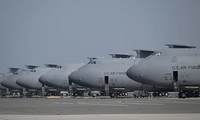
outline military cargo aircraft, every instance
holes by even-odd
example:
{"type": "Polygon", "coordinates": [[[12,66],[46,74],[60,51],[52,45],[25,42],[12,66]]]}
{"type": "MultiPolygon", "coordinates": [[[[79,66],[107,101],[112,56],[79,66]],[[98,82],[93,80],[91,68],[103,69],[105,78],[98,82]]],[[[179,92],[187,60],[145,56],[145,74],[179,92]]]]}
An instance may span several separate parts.
{"type": "Polygon", "coordinates": [[[171,49],[156,51],[153,54],[146,58],[135,64],[130,68],[129,68],[127,72],[127,76],[136,81],[141,83],[150,85],[155,86],[159,86],[167,88],[171,88],[179,92],[179,97],[184,98],[186,97],[199,96],[200,84],[200,50],[198,47],[192,46],[177,45],[177,46],[168,44],[170,45],[166,45],[172,48],[174,49],[171,49]]]}
{"type": "Polygon", "coordinates": [[[5,76],[3,80],[1,81],[1,85],[7,88],[8,88],[7,91],[7,95],[12,95],[16,94],[20,95],[18,94],[22,93],[23,89],[24,88],[16,84],[16,80],[25,74],[29,71],[29,69],[15,68],[9,68],[9,72],[5,74],[5,76]]]}
{"type": "Polygon", "coordinates": [[[51,64],[46,64],[46,67],[37,67],[32,69],[24,75],[19,77],[16,81],[16,84],[25,88],[28,90],[28,94],[29,96],[36,95],[44,95],[45,93],[45,89],[49,89],[48,88],[47,86],[43,86],[39,81],[39,77],[49,71],[55,68],[55,67],[59,67],[59,66],[51,64]]]}
{"type": "Polygon", "coordinates": [[[46,85],[50,87],[57,88],[59,92],[60,91],[62,90],[65,91],[69,91],[69,93],[74,94],[72,93],[76,94],[75,93],[79,95],[80,94],[84,94],[81,92],[77,92],[78,88],[81,88],[81,91],[83,91],[83,87],[79,86],[76,85],[71,83],[68,78],[69,74],[70,74],[74,71],[81,67],[82,66],[84,65],[82,64],[64,64],[66,65],[61,65],[61,68],[54,69],[49,71],[45,74],[40,77],[39,79],[40,83],[43,83],[41,84],[46,85]]]}
{"type": "MultiPolygon", "coordinates": [[[[5,96],[6,94],[6,87],[5,87],[0,84],[0,90],[0,96],[5,96]]],[[[1,82],[4,78],[5,80],[6,74],[4,74],[0,73],[0,82],[1,84],[1,82]]]]}
{"type": "Polygon", "coordinates": [[[100,59],[94,58],[89,58],[90,62],[77,70],[70,74],[69,79],[71,81],[79,85],[83,86],[88,87],[95,90],[97,89],[105,91],[102,93],[113,97],[121,95],[125,95],[127,91],[142,90],[153,90],[152,86],[142,84],[134,81],[130,79],[126,76],[126,72],[128,68],[134,64],[137,64],[142,58],[146,57],[154,51],[137,50],[136,52],[139,53],[136,55],[141,57],[140,58],[136,57],[136,58],[131,55],[119,54],[111,54],[112,58],[104,58],[100,59]]]}
{"type": "MultiPolygon", "coordinates": [[[[0,83],[1,83],[2,80],[5,79],[6,75],[1,73],[0,74],[0,83]]],[[[1,90],[6,90],[6,87],[5,87],[0,84],[0,89],[1,90]]]]}

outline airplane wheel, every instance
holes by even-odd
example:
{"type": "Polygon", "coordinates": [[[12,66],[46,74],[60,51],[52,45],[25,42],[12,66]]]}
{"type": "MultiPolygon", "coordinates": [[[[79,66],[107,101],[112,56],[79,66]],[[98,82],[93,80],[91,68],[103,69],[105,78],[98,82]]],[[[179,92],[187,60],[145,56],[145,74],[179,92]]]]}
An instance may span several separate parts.
{"type": "Polygon", "coordinates": [[[169,95],[168,91],[167,93],[166,91],[165,96],[168,97],[169,95]]]}
{"type": "Polygon", "coordinates": [[[105,92],[101,92],[101,96],[106,96],[106,93],[105,92]]]}
{"type": "Polygon", "coordinates": [[[110,96],[112,98],[116,97],[116,94],[115,93],[111,93],[110,96]]]}
{"type": "Polygon", "coordinates": [[[180,92],[179,94],[179,98],[186,98],[186,93],[184,92],[180,92]]]}
{"type": "Polygon", "coordinates": [[[195,92],[194,95],[194,97],[199,97],[199,92],[195,92]]]}
{"type": "Polygon", "coordinates": [[[157,97],[157,93],[155,91],[153,94],[153,97],[157,97]]]}
{"type": "Polygon", "coordinates": [[[198,91],[197,91],[193,93],[194,95],[192,96],[196,97],[200,97],[200,92],[198,91]]]}
{"type": "Polygon", "coordinates": [[[163,95],[160,91],[158,94],[159,97],[162,97],[163,95]]]}

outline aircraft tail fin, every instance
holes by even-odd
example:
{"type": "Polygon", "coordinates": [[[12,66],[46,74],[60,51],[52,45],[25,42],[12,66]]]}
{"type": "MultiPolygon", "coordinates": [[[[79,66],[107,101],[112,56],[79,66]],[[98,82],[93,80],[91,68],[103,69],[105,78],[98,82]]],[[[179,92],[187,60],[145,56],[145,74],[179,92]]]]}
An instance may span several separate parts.
{"type": "Polygon", "coordinates": [[[171,44],[166,44],[166,46],[168,46],[170,48],[197,48],[197,46],[184,45],[171,44]]]}
{"type": "Polygon", "coordinates": [[[112,58],[128,58],[135,57],[133,55],[125,54],[108,54],[112,56],[112,58]]]}
{"type": "Polygon", "coordinates": [[[53,68],[62,68],[62,66],[61,65],[53,64],[45,64],[46,67],[53,68]]]}
{"type": "Polygon", "coordinates": [[[38,67],[40,66],[30,65],[25,65],[27,69],[34,69],[38,67]]]}
{"type": "Polygon", "coordinates": [[[156,51],[150,50],[133,50],[136,51],[137,55],[136,58],[145,58],[149,56],[150,55],[156,51]]]}
{"type": "Polygon", "coordinates": [[[19,68],[9,68],[9,72],[11,73],[15,73],[19,70],[21,69],[19,68]]]}

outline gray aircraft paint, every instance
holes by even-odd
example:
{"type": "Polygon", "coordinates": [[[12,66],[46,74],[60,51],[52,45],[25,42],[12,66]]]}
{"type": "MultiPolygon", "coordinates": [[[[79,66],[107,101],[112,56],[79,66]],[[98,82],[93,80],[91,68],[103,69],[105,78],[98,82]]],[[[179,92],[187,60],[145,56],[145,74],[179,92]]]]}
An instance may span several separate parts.
{"type": "Polygon", "coordinates": [[[17,79],[18,79],[22,76],[28,73],[30,70],[26,69],[20,69],[15,72],[13,73],[7,73],[6,77],[7,76],[3,81],[2,79],[1,85],[2,85],[7,88],[15,90],[21,90],[24,88],[22,87],[17,84],[16,83],[17,79]]]}
{"type": "Polygon", "coordinates": [[[173,87],[173,81],[174,83],[173,76],[173,71],[178,71],[178,84],[181,85],[186,86],[184,85],[199,86],[200,84],[200,79],[199,81],[200,75],[200,49],[196,48],[194,49],[173,49],[163,50],[159,52],[156,52],[147,58],[141,61],[136,65],[133,65],[127,72],[127,76],[136,81],[146,84],[159,86],[168,87],[173,87]]]}
{"type": "Polygon", "coordinates": [[[64,90],[68,89],[69,85],[69,81],[68,77],[70,73],[71,74],[74,71],[81,67],[82,66],[84,65],[82,64],[66,64],[61,66],[63,67],[61,68],[56,68],[47,72],[46,74],[42,75],[39,79],[39,80],[42,84],[47,85],[47,86],[61,89],[66,89],[64,90]]]}
{"type": "Polygon", "coordinates": [[[33,69],[25,75],[24,75],[19,78],[18,79],[16,82],[17,84],[25,88],[30,89],[42,89],[42,85],[39,81],[39,77],[44,74],[48,71],[53,69],[54,68],[43,67],[39,67],[34,69],[33,69]]]}
{"type": "Polygon", "coordinates": [[[87,87],[92,88],[104,89],[105,82],[104,81],[104,76],[109,76],[109,87],[112,88],[124,88],[133,90],[138,89],[142,89],[142,84],[139,83],[131,80],[131,79],[126,76],[126,72],[128,68],[134,64],[135,64],[141,59],[131,58],[105,58],[101,59],[96,59],[91,61],[87,64],[80,68],[76,71],[71,74],[70,73],[69,80],[79,85],[87,87]]]}
{"type": "MultiPolygon", "coordinates": [[[[2,80],[6,78],[6,74],[0,74],[0,83],[1,83],[2,80]]],[[[7,88],[5,87],[0,84],[0,89],[1,90],[5,90],[7,88]]]]}

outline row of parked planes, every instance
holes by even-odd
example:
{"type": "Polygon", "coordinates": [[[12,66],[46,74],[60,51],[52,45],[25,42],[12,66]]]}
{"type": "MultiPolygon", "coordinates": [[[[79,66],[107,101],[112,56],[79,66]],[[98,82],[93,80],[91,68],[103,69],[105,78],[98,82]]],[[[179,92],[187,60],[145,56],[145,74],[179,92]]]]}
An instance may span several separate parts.
{"type": "Polygon", "coordinates": [[[65,65],[48,64],[44,67],[35,66],[31,65],[26,65],[26,68],[9,68],[9,72],[4,74],[0,74],[0,87],[2,96],[7,95],[13,95],[17,93],[28,96],[37,95],[47,95],[58,94],[62,91],[68,91],[67,93],[70,95],[83,95],[84,92],[87,91],[91,93],[91,91],[100,91],[98,95],[104,95],[113,97],[125,95],[129,92],[137,90],[152,92],[153,96],[157,96],[168,95],[168,92],[179,92],[178,96],[181,98],[190,97],[200,97],[200,51],[199,47],[195,46],[183,45],[167,44],[168,48],[161,50],[154,51],[152,50],[135,50],[137,54],[136,56],[125,54],[109,54],[113,57],[109,58],[89,58],[89,63],[85,64],[63,64],[65,65]]]}

